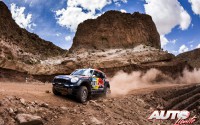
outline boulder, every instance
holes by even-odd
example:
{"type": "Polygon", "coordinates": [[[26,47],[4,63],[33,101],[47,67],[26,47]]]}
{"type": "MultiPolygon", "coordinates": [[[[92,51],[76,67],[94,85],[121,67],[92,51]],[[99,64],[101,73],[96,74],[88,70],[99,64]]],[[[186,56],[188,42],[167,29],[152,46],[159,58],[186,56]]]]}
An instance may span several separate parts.
{"type": "Polygon", "coordinates": [[[16,118],[20,125],[43,125],[42,118],[39,116],[37,116],[29,114],[18,114],[16,117],[16,118]]]}
{"type": "Polygon", "coordinates": [[[102,125],[104,123],[100,121],[95,117],[94,116],[90,118],[91,123],[95,125],[102,125]]]}

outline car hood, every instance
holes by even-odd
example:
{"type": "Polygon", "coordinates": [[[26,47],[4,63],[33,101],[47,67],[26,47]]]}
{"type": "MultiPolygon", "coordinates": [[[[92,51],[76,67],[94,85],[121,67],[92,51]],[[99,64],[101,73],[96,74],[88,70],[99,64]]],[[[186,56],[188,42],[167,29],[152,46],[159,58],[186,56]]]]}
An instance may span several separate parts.
{"type": "Polygon", "coordinates": [[[56,75],[54,79],[61,79],[70,80],[75,77],[82,78],[88,78],[90,76],[86,76],[74,75],[58,75],[57,77],[56,75]]]}

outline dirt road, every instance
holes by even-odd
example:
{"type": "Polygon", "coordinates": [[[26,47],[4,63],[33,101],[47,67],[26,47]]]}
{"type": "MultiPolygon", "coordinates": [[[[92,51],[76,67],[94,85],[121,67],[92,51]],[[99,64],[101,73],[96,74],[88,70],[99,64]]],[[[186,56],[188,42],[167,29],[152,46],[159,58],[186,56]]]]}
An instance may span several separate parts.
{"type": "MultiPolygon", "coordinates": [[[[4,83],[0,82],[0,98],[2,106],[0,110],[1,116],[5,123],[14,124],[18,123],[16,119],[16,114],[21,113],[25,113],[37,115],[42,117],[43,123],[48,124],[69,125],[73,124],[77,125],[92,124],[107,124],[109,125],[114,124],[143,125],[158,124],[157,121],[148,121],[147,119],[150,114],[156,109],[187,109],[192,111],[192,115],[199,115],[200,111],[200,88],[199,84],[186,85],[180,84],[179,85],[175,84],[151,85],[146,88],[142,88],[131,91],[128,95],[108,98],[98,97],[93,98],[85,104],[81,104],[76,102],[74,98],[70,96],[61,96],[63,97],[54,96],[51,90],[52,84],[34,83],[4,83]],[[20,98],[25,100],[25,104],[21,104],[20,98]],[[9,112],[8,108],[11,108],[15,111],[12,113],[9,112]]],[[[175,121],[160,121],[161,123],[170,124],[175,121]]],[[[199,124],[198,120],[198,118],[195,124],[199,124]]]]}

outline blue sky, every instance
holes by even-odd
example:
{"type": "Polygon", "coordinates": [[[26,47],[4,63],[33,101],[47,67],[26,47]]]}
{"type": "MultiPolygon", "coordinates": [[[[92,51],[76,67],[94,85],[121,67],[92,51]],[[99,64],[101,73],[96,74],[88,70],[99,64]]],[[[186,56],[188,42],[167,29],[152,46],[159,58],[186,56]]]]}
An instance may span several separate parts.
{"type": "Polygon", "coordinates": [[[191,50],[200,47],[200,0],[67,0],[3,0],[12,12],[13,17],[20,27],[24,28],[31,32],[38,34],[42,38],[52,42],[58,46],[65,49],[69,49],[72,43],[76,30],[77,25],[81,22],[89,18],[95,18],[99,16],[105,12],[109,10],[117,10],[125,12],[130,13],[137,11],[141,13],[146,13],[151,15],[157,27],[161,37],[162,48],[172,53],[176,54],[191,50]]]}

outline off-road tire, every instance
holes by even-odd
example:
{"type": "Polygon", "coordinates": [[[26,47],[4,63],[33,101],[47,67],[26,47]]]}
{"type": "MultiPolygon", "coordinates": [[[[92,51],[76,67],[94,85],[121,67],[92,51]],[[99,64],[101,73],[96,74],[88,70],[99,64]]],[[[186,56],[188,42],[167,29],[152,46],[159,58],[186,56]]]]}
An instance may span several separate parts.
{"type": "Polygon", "coordinates": [[[59,92],[53,87],[52,90],[55,96],[56,94],[57,96],[62,94],[59,92]]]}
{"type": "Polygon", "coordinates": [[[110,89],[107,85],[104,90],[103,96],[104,95],[105,97],[109,97],[111,93],[110,89]]]}
{"type": "Polygon", "coordinates": [[[76,97],[79,102],[83,103],[87,101],[88,97],[88,90],[86,86],[80,86],[80,88],[78,89],[76,97]]]}

